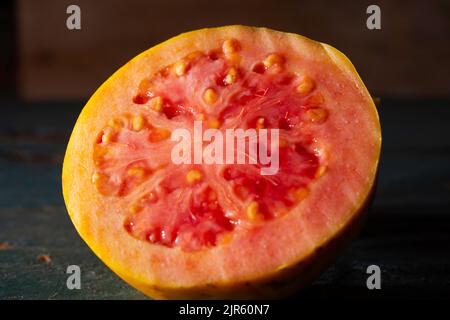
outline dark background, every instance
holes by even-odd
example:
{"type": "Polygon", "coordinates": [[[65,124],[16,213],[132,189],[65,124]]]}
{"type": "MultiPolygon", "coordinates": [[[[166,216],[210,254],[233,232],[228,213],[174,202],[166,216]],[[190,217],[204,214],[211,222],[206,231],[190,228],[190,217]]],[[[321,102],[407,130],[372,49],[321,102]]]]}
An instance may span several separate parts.
{"type": "MultiPolygon", "coordinates": [[[[450,2],[445,0],[417,1],[354,1],[250,0],[229,0],[225,1],[189,0],[144,1],[140,0],[103,0],[99,1],[83,0],[72,1],[66,0],[23,0],[12,3],[14,14],[2,12],[7,22],[14,26],[13,30],[5,34],[7,46],[14,48],[15,67],[11,69],[8,59],[2,60],[8,62],[6,81],[13,78],[21,97],[31,100],[38,99],[85,99],[115,70],[141,51],[180,33],[204,27],[237,24],[264,26],[283,31],[298,33],[319,41],[331,44],[348,55],[373,94],[382,96],[409,97],[450,97],[448,76],[450,49],[450,2]],[[69,31],[66,27],[66,7],[71,4],[77,4],[81,7],[82,27],[81,31],[69,31]],[[366,28],[366,9],[371,4],[379,4],[382,14],[382,29],[373,31],[366,28]]],[[[6,24],[2,31],[11,29],[6,24]]]]}
{"type": "Polygon", "coordinates": [[[379,110],[383,131],[383,147],[378,188],[366,226],[361,235],[321,278],[293,298],[355,299],[450,298],[450,89],[449,85],[450,55],[450,1],[444,1],[266,1],[246,0],[208,1],[169,0],[165,1],[91,1],[21,0],[23,1],[0,1],[0,299],[106,299],[143,299],[142,295],[121,281],[99,261],[77,235],[66,213],[61,193],[61,165],[67,141],[77,116],[87,99],[108,76],[136,54],[179,33],[203,27],[236,24],[262,26],[301,34],[332,45],[344,52],[352,61],[372,94],[382,98],[379,110]],[[378,264],[382,271],[382,290],[370,291],[366,288],[366,267],[372,264],[378,264]],[[82,291],[66,289],[66,267],[72,264],[80,265],[82,272],[82,291]],[[66,8],[70,3],[81,6],[81,31],[69,31],[66,27],[66,8]],[[371,31],[366,28],[366,9],[372,3],[381,7],[382,29],[371,31]],[[51,263],[42,262],[38,257],[44,254],[50,255],[51,263]]]}

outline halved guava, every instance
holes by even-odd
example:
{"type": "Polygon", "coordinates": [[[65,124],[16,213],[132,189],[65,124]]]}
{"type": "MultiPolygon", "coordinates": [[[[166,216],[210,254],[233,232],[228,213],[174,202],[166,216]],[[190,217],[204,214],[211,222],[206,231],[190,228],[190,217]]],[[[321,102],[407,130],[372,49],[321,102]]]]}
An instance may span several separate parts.
{"type": "Polygon", "coordinates": [[[350,61],[333,47],[293,34],[242,26],[228,26],[185,33],[145,51],[114,73],[93,95],[79,116],[68,145],[63,168],[63,193],[68,212],[78,232],[96,254],[125,281],[153,298],[273,298],[290,294],[319,275],[358,228],[374,187],[381,145],[381,132],[377,111],[369,94],[350,61]],[[192,133],[195,121],[200,121],[203,128],[214,128],[224,132],[228,129],[279,129],[279,170],[273,175],[261,175],[261,163],[173,163],[172,152],[177,142],[170,138],[174,130],[182,128],[192,133]]]}

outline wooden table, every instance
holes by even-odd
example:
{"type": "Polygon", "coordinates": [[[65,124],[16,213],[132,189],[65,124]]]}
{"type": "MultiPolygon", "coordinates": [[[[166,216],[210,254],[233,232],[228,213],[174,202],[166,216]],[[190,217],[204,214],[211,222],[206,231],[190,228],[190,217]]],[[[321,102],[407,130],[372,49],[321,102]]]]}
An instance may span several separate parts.
{"type": "MultiPolygon", "coordinates": [[[[366,299],[401,298],[450,298],[450,101],[382,99],[380,110],[384,141],[378,188],[372,210],[362,234],[316,282],[292,298],[343,298],[366,299]],[[380,266],[382,273],[382,290],[368,290],[366,286],[366,267],[372,264],[380,266]]],[[[66,213],[61,193],[61,163],[70,132],[83,103],[63,103],[31,104],[3,101],[1,105],[0,133],[0,241],[4,248],[0,249],[0,299],[145,299],[145,297],[122,281],[99,260],[79,237],[66,213]],[[66,286],[66,267],[73,264],[81,266],[82,290],[68,290],[66,286]],[[51,263],[42,262],[38,257],[47,254],[51,257],[51,263]]]]}

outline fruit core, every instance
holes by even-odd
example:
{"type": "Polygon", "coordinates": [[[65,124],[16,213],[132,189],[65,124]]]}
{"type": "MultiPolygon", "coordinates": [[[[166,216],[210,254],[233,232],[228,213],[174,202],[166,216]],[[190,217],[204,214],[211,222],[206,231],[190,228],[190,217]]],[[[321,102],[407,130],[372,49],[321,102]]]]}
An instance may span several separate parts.
{"type": "Polygon", "coordinates": [[[314,127],[322,125],[329,116],[320,88],[310,76],[288,70],[286,58],[281,54],[269,52],[258,60],[249,61],[242,52],[246,49],[236,39],[226,39],[221,48],[208,52],[194,52],[142,80],[131,100],[135,107],[135,112],[116,115],[109,119],[98,135],[93,151],[94,171],[91,179],[100,195],[124,202],[124,228],[132,237],[158,245],[189,251],[195,251],[226,244],[237,228],[250,228],[283,216],[308,196],[310,184],[326,172],[326,161],[321,154],[320,143],[314,135],[314,127]],[[204,128],[228,129],[233,128],[280,129],[279,171],[273,176],[260,176],[259,165],[248,164],[242,165],[175,165],[170,161],[171,133],[175,128],[192,126],[195,120],[202,120],[204,128]]]}

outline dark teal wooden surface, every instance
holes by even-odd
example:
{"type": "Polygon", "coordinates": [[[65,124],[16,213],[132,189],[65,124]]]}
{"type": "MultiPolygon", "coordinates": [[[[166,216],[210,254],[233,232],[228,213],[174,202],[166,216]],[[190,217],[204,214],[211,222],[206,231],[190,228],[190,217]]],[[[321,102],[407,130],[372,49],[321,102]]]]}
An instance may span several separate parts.
{"type": "MultiPolygon", "coordinates": [[[[316,282],[292,298],[355,298],[359,299],[382,298],[450,298],[450,101],[383,99],[380,111],[383,130],[383,150],[378,188],[370,215],[361,235],[316,282]],[[382,271],[382,290],[370,291],[365,288],[366,269],[369,264],[378,264],[382,271]]],[[[0,124],[0,242],[9,242],[10,248],[0,250],[0,299],[145,299],[145,297],[122,281],[99,260],[79,237],[67,215],[62,198],[60,177],[61,163],[68,138],[82,104],[74,103],[23,104],[14,102],[2,102],[0,124]],[[81,266],[81,290],[67,290],[66,285],[66,267],[73,264],[81,266]],[[49,264],[39,261],[37,256],[48,253],[52,260],[49,264]]]]}

